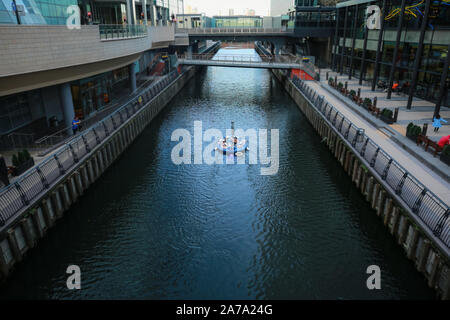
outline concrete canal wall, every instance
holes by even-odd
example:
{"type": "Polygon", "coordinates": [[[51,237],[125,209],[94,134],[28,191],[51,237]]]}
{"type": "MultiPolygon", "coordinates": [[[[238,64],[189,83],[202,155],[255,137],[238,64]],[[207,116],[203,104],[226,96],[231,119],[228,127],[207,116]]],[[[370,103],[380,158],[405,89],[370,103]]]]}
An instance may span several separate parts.
{"type": "Polygon", "coordinates": [[[333,126],[327,120],[302,93],[284,73],[278,70],[271,70],[276,78],[280,81],[319,135],[324,138],[324,141],[332,154],[339,162],[352,181],[370,204],[374,212],[389,231],[396,241],[404,250],[406,257],[413,262],[417,270],[422,273],[430,287],[436,290],[438,297],[445,299],[450,299],[450,266],[448,254],[436,242],[430,234],[429,230],[425,230],[402,204],[396,200],[395,194],[378,175],[373,173],[369,165],[363,163],[359,153],[341,137],[333,126]]]}
{"type": "Polygon", "coordinates": [[[61,177],[55,185],[48,187],[47,191],[32,201],[29,207],[7,224],[0,234],[0,281],[5,280],[11,273],[17,263],[23,260],[29,250],[37,246],[39,241],[55,224],[65,213],[89,188],[126,150],[160,111],[168,104],[195,74],[196,68],[190,68],[165,88],[105,139],[89,152],[87,156],[81,159],[74,168],[61,177]]]}

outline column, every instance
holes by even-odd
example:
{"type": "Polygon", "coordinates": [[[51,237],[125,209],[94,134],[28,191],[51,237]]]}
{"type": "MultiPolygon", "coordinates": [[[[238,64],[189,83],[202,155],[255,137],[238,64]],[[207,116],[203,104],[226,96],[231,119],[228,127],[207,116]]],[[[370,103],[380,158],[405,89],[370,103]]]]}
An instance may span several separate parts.
{"type": "Polygon", "coordinates": [[[400,15],[397,28],[397,35],[396,40],[393,57],[392,61],[392,65],[390,71],[388,86],[387,99],[391,99],[392,87],[393,83],[393,79],[396,69],[396,64],[397,59],[400,40],[401,39],[402,27],[406,2],[406,0],[402,0],[400,15]]]}
{"type": "Polygon", "coordinates": [[[375,89],[378,78],[379,68],[379,64],[381,52],[381,47],[383,40],[384,27],[385,23],[384,17],[386,17],[387,13],[387,1],[383,0],[383,9],[382,7],[383,12],[381,18],[381,24],[379,32],[376,56],[374,68],[374,75],[373,77],[371,90],[374,91],[375,89]]]}
{"type": "Polygon", "coordinates": [[[446,92],[448,89],[446,85],[446,80],[448,76],[448,70],[450,66],[450,45],[449,43],[447,50],[447,57],[446,61],[444,65],[443,72],[442,71],[440,86],[438,99],[435,107],[434,116],[439,115],[442,101],[445,96],[446,92]]]}
{"type": "Polygon", "coordinates": [[[142,9],[144,13],[144,25],[147,25],[147,7],[146,0],[142,0],[142,9]]]}
{"type": "Polygon", "coordinates": [[[134,24],[136,20],[135,4],[134,0],[127,0],[127,22],[129,25],[134,24]]]}
{"type": "Polygon", "coordinates": [[[73,134],[72,129],[71,131],[72,123],[72,122],[75,116],[72,96],[71,87],[69,83],[65,83],[65,84],[60,85],[59,89],[60,91],[60,97],[61,101],[64,120],[65,127],[69,129],[68,130],[67,132],[71,135],[73,134]]]}
{"type": "Polygon", "coordinates": [[[362,83],[364,76],[365,70],[367,45],[368,35],[368,29],[366,25],[364,28],[365,29],[364,34],[364,40],[362,56],[360,68],[359,85],[362,85],[362,83]]]}
{"type": "Polygon", "coordinates": [[[351,52],[350,65],[349,78],[347,79],[351,80],[353,73],[353,60],[355,47],[356,35],[356,22],[358,15],[358,4],[356,4],[355,9],[354,15],[352,16],[353,20],[352,33],[352,45],[351,52]]]}
{"type": "Polygon", "coordinates": [[[131,91],[132,93],[136,91],[137,87],[136,82],[136,75],[135,70],[136,62],[133,62],[133,63],[129,65],[129,75],[130,85],[131,91]]]}
{"type": "Polygon", "coordinates": [[[424,37],[428,23],[428,18],[431,0],[426,0],[424,15],[422,18],[421,28],[420,32],[419,41],[414,63],[413,74],[412,80],[409,92],[408,100],[407,105],[407,109],[411,109],[414,94],[413,94],[416,88],[418,74],[418,70],[420,66],[420,62],[422,57],[424,37]]]}
{"type": "Polygon", "coordinates": [[[343,28],[343,44],[341,54],[340,66],[339,71],[341,76],[343,74],[343,70],[344,54],[346,51],[346,38],[348,14],[348,7],[349,9],[348,5],[345,9],[344,30],[343,28]]]}
{"type": "Polygon", "coordinates": [[[339,43],[338,33],[339,25],[339,8],[336,8],[336,27],[334,41],[334,50],[332,65],[332,69],[333,71],[337,71],[337,58],[339,43]]]}

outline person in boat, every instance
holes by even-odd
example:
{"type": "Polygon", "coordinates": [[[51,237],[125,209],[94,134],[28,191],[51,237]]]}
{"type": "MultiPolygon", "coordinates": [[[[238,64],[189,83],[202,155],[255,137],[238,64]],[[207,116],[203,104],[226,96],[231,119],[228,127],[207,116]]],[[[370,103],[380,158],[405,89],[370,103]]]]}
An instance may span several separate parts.
{"type": "Polygon", "coordinates": [[[225,150],[227,147],[227,141],[226,137],[224,137],[222,142],[222,146],[225,150]]]}

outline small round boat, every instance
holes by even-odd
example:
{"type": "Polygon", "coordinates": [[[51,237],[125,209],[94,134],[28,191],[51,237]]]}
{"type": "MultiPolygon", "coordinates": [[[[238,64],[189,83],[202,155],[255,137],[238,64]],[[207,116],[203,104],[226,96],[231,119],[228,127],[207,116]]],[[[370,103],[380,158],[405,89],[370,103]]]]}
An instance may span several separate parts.
{"type": "Polygon", "coordinates": [[[247,149],[248,145],[246,139],[242,139],[238,137],[234,137],[238,140],[236,144],[231,136],[227,136],[226,138],[219,139],[217,145],[217,149],[223,153],[226,154],[233,154],[242,155],[247,149]]]}

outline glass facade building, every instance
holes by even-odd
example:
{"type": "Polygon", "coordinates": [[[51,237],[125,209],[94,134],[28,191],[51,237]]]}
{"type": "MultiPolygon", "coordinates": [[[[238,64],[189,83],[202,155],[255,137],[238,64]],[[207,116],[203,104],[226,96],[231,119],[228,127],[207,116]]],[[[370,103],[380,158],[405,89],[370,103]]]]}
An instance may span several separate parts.
{"type": "MultiPolygon", "coordinates": [[[[71,5],[78,5],[78,0],[16,0],[17,7],[23,6],[23,15],[18,16],[21,24],[42,25],[48,24],[49,25],[65,25],[68,17],[67,8],[71,5]]],[[[11,0],[0,0],[0,24],[16,24],[18,23],[16,15],[13,9],[11,0]]]]}
{"type": "Polygon", "coordinates": [[[314,27],[312,28],[323,27],[335,27],[335,9],[333,1],[325,0],[294,0],[294,8],[289,13],[289,18],[288,27],[292,29],[297,28],[314,27]]]}
{"type": "Polygon", "coordinates": [[[212,21],[212,26],[218,28],[237,28],[244,27],[259,28],[263,26],[263,18],[259,16],[213,16],[212,21]]]}
{"type": "Polygon", "coordinates": [[[412,96],[435,102],[441,100],[442,105],[450,106],[448,59],[450,40],[450,9],[449,2],[444,0],[405,1],[405,10],[403,16],[399,12],[402,4],[402,0],[380,0],[374,1],[359,0],[339,3],[337,7],[337,21],[333,52],[333,69],[340,71],[370,82],[373,89],[380,79],[388,84],[394,82],[407,83],[413,87],[410,101],[412,96]],[[381,14],[379,28],[370,30],[366,28],[367,8],[371,5],[379,6],[381,14]],[[426,10],[429,18],[424,22],[426,10]]]}

